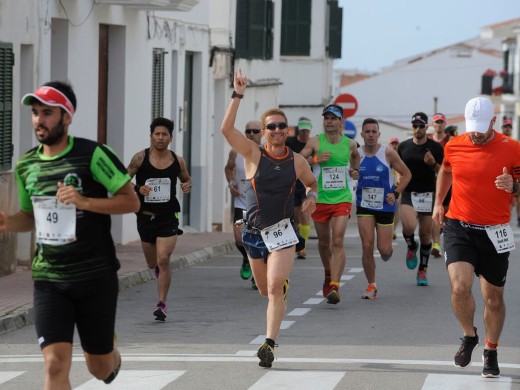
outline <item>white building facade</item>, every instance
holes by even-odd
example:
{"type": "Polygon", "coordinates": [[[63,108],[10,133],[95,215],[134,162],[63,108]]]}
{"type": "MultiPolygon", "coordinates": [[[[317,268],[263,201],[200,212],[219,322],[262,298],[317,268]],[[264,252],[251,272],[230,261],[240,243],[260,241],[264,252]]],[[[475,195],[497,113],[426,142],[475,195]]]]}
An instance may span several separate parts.
{"type": "MultiPolygon", "coordinates": [[[[74,135],[104,142],[115,150],[126,166],[137,151],[149,146],[149,124],[154,117],[162,116],[174,119],[175,127],[171,149],[184,157],[193,180],[192,193],[181,197],[183,227],[195,231],[230,230],[231,201],[223,171],[229,149],[220,133],[220,125],[232,91],[231,83],[233,71],[240,68],[251,80],[237,119],[237,128],[244,128],[247,121],[259,118],[266,108],[280,107],[286,111],[290,124],[296,124],[299,116],[309,116],[315,123],[315,128],[321,130],[321,108],[332,99],[332,61],[341,56],[341,10],[336,1],[288,0],[275,1],[269,0],[60,0],[0,0],[0,200],[0,209],[9,212],[17,211],[17,196],[13,178],[14,163],[23,153],[37,144],[32,130],[30,109],[19,104],[21,97],[43,83],[52,80],[70,80],[78,99],[78,108],[69,132],[74,135]]],[[[118,244],[138,239],[134,215],[113,216],[113,236],[118,244]]],[[[30,257],[30,234],[17,245],[17,258],[30,257]]],[[[6,250],[0,245],[0,253],[6,250]]]]}

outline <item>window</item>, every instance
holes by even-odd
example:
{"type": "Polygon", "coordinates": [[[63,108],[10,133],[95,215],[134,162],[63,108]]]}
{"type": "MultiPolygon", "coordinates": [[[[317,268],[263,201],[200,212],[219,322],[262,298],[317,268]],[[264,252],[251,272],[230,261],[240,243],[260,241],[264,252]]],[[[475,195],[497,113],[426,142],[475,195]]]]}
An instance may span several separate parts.
{"type": "Polygon", "coordinates": [[[237,0],[236,24],[235,41],[236,57],[248,59],[271,59],[273,55],[273,2],[270,0],[237,0]]]}
{"type": "Polygon", "coordinates": [[[165,50],[156,47],[153,51],[153,59],[152,82],[152,95],[151,110],[152,120],[158,117],[162,117],[164,110],[164,68],[165,70],[164,60],[165,50]]]}
{"type": "Polygon", "coordinates": [[[13,77],[14,55],[12,48],[12,44],[4,43],[0,42],[0,171],[6,171],[11,169],[13,152],[12,135],[12,112],[13,90],[13,77]]]}
{"type": "Polygon", "coordinates": [[[342,34],[342,9],[338,5],[338,0],[328,0],[329,8],[329,19],[328,42],[328,46],[327,48],[329,58],[341,58],[342,34]]]}
{"type": "Polygon", "coordinates": [[[281,55],[294,56],[310,56],[311,19],[311,12],[312,0],[283,0],[282,7],[281,40],[281,55]]]}

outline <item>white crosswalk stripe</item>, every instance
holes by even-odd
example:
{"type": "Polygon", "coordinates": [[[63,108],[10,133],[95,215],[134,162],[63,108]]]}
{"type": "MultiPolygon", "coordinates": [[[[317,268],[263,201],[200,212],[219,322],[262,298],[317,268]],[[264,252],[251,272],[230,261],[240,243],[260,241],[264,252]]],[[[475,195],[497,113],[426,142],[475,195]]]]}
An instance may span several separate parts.
{"type": "Polygon", "coordinates": [[[325,390],[334,389],[346,373],[344,372],[309,371],[277,371],[269,372],[266,374],[252,386],[248,390],[261,390],[265,389],[276,390],[311,390],[318,389],[325,390]]]}
{"type": "Polygon", "coordinates": [[[3,384],[23,374],[25,372],[23,371],[9,371],[7,372],[0,372],[0,384],[3,384]]]}
{"type": "MultiPolygon", "coordinates": [[[[187,371],[157,370],[121,370],[118,376],[110,386],[110,390],[124,390],[161,389],[177,379],[187,371]]],[[[92,379],[77,387],[74,390],[106,390],[107,386],[105,383],[96,379],[92,379]]]]}
{"type": "Polygon", "coordinates": [[[473,375],[428,374],[428,375],[421,390],[436,390],[440,389],[447,390],[457,390],[461,389],[476,390],[510,390],[512,385],[512,377],[502,377],[494,379],[483,378],[479,376],[473,375]]]}

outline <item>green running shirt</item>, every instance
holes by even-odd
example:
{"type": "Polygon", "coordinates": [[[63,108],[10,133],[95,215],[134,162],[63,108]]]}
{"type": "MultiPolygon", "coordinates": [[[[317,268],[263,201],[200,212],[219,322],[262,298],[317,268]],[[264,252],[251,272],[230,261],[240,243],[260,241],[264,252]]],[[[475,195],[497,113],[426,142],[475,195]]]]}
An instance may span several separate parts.
{"type": "Polygon", "coordinates": [[[319,163],[318,192],[318,196],[317,203],[330,204],[336,204],[345,202],[352,203],[352,194],[348,185],[348,168],[350,161],[350,139],[344,135],[341,136],[341,141],[335,145],[328,142],[326,135],[322,133],[318,135],[319,143],[319,148],[318,155],[330,150],[330,160],[319,163]]]}
{"type": "MultiPolygon", "coordinates": [[[[131,180],[124,166],[109,147],[86,139],[69,136],[69,146],[57,156],[47,157],[42,154],[42,144],[28,151],[16,164],[16,178],[18,186],[21,209],[28,212],[33,211],[32,196],[56,196],[58,182],[75,186],[79,193],[87,197],[98,198],[107,198],[109,193],[115,193],[131,180]]],[[[34,280],[42,280],[56,282],[67,282],[86,281],[113,274],[119,267],[111,232],[111,215],[102,214],[76,209],[76,241],[61,245],[53,245],[38,243],[36,253],[32,263],[32,275],[34,280]]]]}

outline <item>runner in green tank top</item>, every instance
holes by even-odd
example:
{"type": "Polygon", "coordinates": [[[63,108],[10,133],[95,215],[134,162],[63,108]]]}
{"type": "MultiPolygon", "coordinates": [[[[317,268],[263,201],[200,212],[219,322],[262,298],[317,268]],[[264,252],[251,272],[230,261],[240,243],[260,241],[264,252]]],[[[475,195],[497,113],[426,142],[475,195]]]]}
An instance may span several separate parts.
{"type": "Polygon", "coordinates": [[[344,237],[350,215],[352,203],[352,195],[348,183],[348,176],[355,180],[359,178],[359,170],[360,156],[357,150],[357,143],[342,134],[343,124],[343,108],[333,104],[324,108],[323,113],[324,133],[312,138],[301,153],[307,160],[312,156],[312,163],[316,166],[318,178],[318,197],[316,207],[316,211],[312,214],[318,238],[318,247],[325,273],[325,279],[323,285],[323,294],[328,303],[336,304],[340,301],[339,284],[346,262],[344,244],[344,237]]]}

